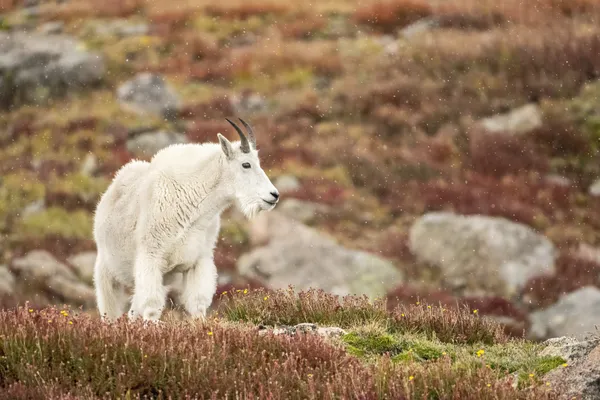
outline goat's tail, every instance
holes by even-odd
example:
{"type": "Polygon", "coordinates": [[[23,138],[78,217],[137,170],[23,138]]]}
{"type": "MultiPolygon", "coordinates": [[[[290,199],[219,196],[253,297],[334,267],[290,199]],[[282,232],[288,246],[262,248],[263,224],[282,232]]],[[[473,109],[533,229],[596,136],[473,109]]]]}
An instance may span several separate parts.
{"type": "Polygon", "coordinates": [[[95,288],[97,305],[100,315],[103,320],[113,320],[118,318],[125,313],[128,299],[125,292],[110,274],[107,268],[101,252],[99,250],[94,267],[94,284],[95,288]]]}

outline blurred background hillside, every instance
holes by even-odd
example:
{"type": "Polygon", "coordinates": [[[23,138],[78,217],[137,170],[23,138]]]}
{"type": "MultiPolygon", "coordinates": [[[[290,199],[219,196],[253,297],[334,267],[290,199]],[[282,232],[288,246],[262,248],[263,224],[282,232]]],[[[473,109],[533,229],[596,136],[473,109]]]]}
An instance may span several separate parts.
{"type": "Polygon", "coordinates": [[[254,126],[264,169],[283,195],[275,211],[248,223],[234,209],[226,212],[215,258],[219,273],[219,293],[232,287],[319,287],[338,294],[357,293],[389,297],[390,305],[400,302],[466,303],[477,312],[500,320],[511,333],[537,338],[582,333],[600,322],[600,169],[598,151],[600,144],[600,2],[594,0],[323,0],[310,3],[279,0],[240,1],[92,0],[34,1],[0,0],[0,296],[5,307],[28,300],[37,306],[66,303],[95,309],[91,277],[96,249],[91,235],[94,207],[117,169],[133,158],[149,159],[157,150],[172,143],[216,141],[217,132],[236,138],[225,117],[242,117],[254,126]]]}

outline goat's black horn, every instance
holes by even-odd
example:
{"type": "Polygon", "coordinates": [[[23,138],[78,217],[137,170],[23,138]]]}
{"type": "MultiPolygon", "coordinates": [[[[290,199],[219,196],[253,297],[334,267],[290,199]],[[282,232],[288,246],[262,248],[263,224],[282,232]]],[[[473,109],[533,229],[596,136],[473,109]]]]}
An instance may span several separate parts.
{"type": "Polygon", "coordinates": [[[248,131],[248,138],[250,143],[255,150],[256,150],[256,140],[252,127],[246,122],[243,119],[239,118],[239,119],[248,131]]]}
{"type": "Polygon", "coordinates": [[[249,153],[250,149],[248,140],[244,134],[241,130],[237,125],[227,118],[225,119],[232,125],[239,135],[240,136],[241,144],[240,148],[243,153],[249,153]]]}

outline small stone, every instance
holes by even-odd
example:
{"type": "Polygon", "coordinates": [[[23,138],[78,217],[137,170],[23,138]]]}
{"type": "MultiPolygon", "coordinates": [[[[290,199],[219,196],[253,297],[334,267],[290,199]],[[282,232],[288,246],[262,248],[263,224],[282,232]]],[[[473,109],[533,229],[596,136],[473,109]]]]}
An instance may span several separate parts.
{"type": "Polygon", "coordinates": [[[302,324],[297,324],[294,328],[295,332],[302,332],[304,333],[309,332],[313,332],[317,331],[317,327],[315,324],[309,323],[300,323],[302,324]]]}
{"type": "Polygon", "coordinates": [[[282,175],[277,178],[273,182],[275,186],[281,194],[293,192],[301,188],[301,184],[297,177],[290,175],[282,175]]]}
{"type": "Polygon", "coordinates": [[[137,157],[144,158],[150,158],[160,150],[172,144],[183,143],[187,143],[188,139],[184,134],[164,131],[158,131],[154,132],[150,132],[137,135],[127,140],[126,149],[137,157]]]}
{"type": "Polygon", "coordinates": [[[93,282],[94,267],[97,255],[95,251],[90,251],[77,254],[68,258],[67,262],[74,267],[76,271],[80,278],[89,283],[93,282]]]}
{"type": "Polygon", "coordinates": [[[330,210],[328,206],[314,202],[304,201],[293,198],[289,198],[282,201],[277,207],[278,211],[287,216],[301,222],[306,223],[310,222],[319,215],[327,214],[330,210]]]}
{"type": "Polygon", "coordinates": [[[321,327],[319,328],[318,329],[318,334],[325,337],[338,337],[346,335],[347,333],[344,329],[337,327],[321,327]]]}
{"type": "Polygon", "coordinates": [[[96,156],[92,153],[88,153],[85,157],[81,166],[80,169],[81,174],[85,175],[86,176],[93,176],[93,174],[97,171],[98,167],[98,161],[96,156]]]}
{"type": "Polygon", "coordinates": [[[294,336],[300,333],[307,334],[316,334],[323,337],[329,338],[342,336],[348,333],[346,331],[338,327],[319,327],[313,323],[301,323],[294,326],[289,326],[283,325],[271,329],[266,326],[261,324],[257,328],[259,335],[265,335],[270,332],[274,335],[283,335],[294,336]]]}
{"type": "Polygon", "coordinates": [[[44,280],[54,276],[62,276],[71,278],[75,278],[74,273],[65,265],[57,260],[53,255],[46,251],[42,250],[33,250],[23,257],[13,260],[12,265],[13,270],[24,277],[36,280],[44,280]]]}
{"type": "Polygon", "coordinates": [[[46,208],[44,199],[39,199],[27,205],[21,212],[21,217],[25,217],[36,214],[43,211],[46,208]]]}
{"type": "Polygon", "coordinates": [[[0,265],[0,296],[8,295],[9,296],[14,294],[15,277],[8,268],[8,267],[4,265],[0,265]]]}
{"type": "Polygon", "coordinates": [[[85,28],[91,29],[90,34],[101,36],[106,36],[127,37],[147,35],[150,31],[148,24],[144,23],[133,23],[124,19],[116,19],[118,20],[106,21],[102,21],[102,23],[92,23],[85,28]]]}
{"type": "Polygon", "coordinates": [[[81,282],[72,270],[67,266],[56,259],[53,255],[46,251],[42,250],[35,250],[28,253],[23,257],[13,260],[11,267],[13,271],[17,274],[20,281],[30,285],[32,284],[54,295],[60,297],[60,301],[65,301],[75,305],[92,306],[95,300],[94,290],[88,285],[81,282]]]}
{"type": "Polygon", "coordinates": [[[230,284],[231,282],[232,284],[233,279],[231,275],[226,273],[220,273],[217,279],[219,287],[220,286],[225,286],[230,284]]]}
{"type": "Polygon", "coordinates": [[[599,179],[595,181],[594,181],[590,187],[589,186],[588,192],[590,195],[595,197],[600,196],[600,179],[599,179]]]}
{"type": "Polygon", "coordinates": [[[64,29],[64,22],[60,21],[52,21],[54,22],[49,22],[42,24],[39,28],[39,32],[45,35],[49,35],[58,34],[62,33],[64,29]]]}
{"type": "Polygon", "coordinates": [[[434,28],[438,25],[438,21],[432,18],[424,18],[417,21],[405,27],[400,31],[400,35],[406,39],[409,39],[420,34],[427,32],[434,28]]]}
{"type": "Polygon", "coordinates": [[[145,115],[150,114],[166,118],[179,108],[180,104],[179,98],[170,85],[167,84],[164,78],[160,75],[149,73],[140,73],[135,77],[119,86],[117,90],[117,96],[122,105],[126,108],[141,115],[145,115]]]}
{"type": "Polygon", "coordinates": [[[492,133],[503,133],[519,135],[525,134],[541,127],[543,123],[542,120],[542,113],[539,107],[535,104],[528,104],[504,114],[497,115],[481,120],[481,123],[487,132],[492,133]]]}
{"type": "Polygon", "coordinates": [[[568,187],[572,186],[572,181],[569,179],[563,176],[554,174],[550,174],[545,177],[545,181],[554,185],[564,187],[568,187]]]}
{"type": "Polygon", "coordinates": [[[249,114],[255,114],[260,112],[266,109],[267,104],[265,99],[260,94],[256,93],[244,93],[240,94],[235,94],[231,96],[231,104],[236,113],[240,115],[249,114]]]}

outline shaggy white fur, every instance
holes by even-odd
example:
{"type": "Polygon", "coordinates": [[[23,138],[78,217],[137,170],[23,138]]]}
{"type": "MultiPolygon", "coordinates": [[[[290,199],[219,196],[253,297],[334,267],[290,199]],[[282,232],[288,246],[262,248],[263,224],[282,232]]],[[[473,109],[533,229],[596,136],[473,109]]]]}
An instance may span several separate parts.
{"type": "Polygon", "coordinates": [[[221,213],[234,203],[250,219],[262,210],[272,210],[279,199],[279,193],[261,168],[253,136],[250,130],[250,142],[236,126],[241,141],[232,143],[218,133],[220,145],[216,143],[192,144],[175,144],[161,150],[149,162],[134,160],[123,166],[99,201],[95,214],[94,233],[98,253],[94,271],[94,279],[98,309],[104,319],[114,319],[126,313],[129,300],[125,290],[133,289],[129,317],[158,321],[165,305],[169,282],[176,282],[176,275],[182,275],[176,289],[180,294],[179,301],[192,316],[204,318],[216,290],[217,273],[213,258],[213,252],[219,232],[221,213]]]}

